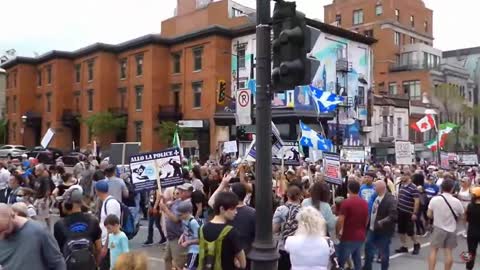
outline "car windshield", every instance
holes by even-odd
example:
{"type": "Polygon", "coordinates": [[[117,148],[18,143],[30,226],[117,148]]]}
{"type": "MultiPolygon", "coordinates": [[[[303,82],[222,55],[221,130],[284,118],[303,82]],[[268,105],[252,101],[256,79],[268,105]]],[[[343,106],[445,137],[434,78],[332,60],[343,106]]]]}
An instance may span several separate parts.
{"type": "Polygon", "coordinates": [[[15,148],[18,150],[27,150],[27,148],[22,146],[16,146],[15,148]]]}
{"type": "Polygon", "coordinates": [[[0,148],[1,150],[12,149],[12,146],[4,146],[0,148]]]}

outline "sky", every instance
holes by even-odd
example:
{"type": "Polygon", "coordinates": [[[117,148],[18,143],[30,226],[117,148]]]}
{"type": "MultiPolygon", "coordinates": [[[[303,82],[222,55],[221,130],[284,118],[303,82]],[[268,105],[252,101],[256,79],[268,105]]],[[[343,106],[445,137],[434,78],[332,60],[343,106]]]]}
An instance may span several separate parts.
{"type": "MultiPolygon", "coordinates": [[[[8,49],[15,48],[17,55],[26,56],[32,56],[45,53],[51,50],[61,50],[72,51],[97,42],[117,44],[147,34],[160,32],[161,21],[173,16],[177,0],[40,0],[18,0],[12,1],[0,0],[0,56],[8,49]]],[[[480,46],[480,39],[474,26],[478,25],[478,11],[480,7],[480,0],[424,0],[428,8],[434,9],[434,46],[439,49],[446,50],[480,46]]],[[[311,18],[323,20],[323,6],[332,2],[332,0],[296,0],[298,9],[311,18]]],[[[240,3],[255,8],[255,0],[235,0],[240,3]]]]}

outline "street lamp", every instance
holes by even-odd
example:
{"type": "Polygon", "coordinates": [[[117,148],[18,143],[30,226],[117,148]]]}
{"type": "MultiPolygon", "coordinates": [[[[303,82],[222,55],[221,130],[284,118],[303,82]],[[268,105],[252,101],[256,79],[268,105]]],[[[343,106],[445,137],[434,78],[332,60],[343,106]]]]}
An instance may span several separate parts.
{"type": "Polygon", "coordinates": [[[28,117],[26,115],[22,115],[21,118],[23,125],[21,129],[22,139],[22,145],[25,145],[25,128],[28,117]]]}

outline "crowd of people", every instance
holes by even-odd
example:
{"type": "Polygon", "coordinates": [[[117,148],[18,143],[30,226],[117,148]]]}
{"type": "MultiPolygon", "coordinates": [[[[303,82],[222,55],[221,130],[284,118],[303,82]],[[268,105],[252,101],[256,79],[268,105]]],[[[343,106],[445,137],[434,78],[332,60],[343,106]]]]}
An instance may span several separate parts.
{"type": "MultiPolygon", "coordinates": [[[[72,174],[66,173],[63,164],[59,163],[48,167],[31,158],[16,165],[9,161],[0,165],[0,269],[147,269],[146,255],[129,250],[129,239],[139,236],[126,225],[130,221],[137,226],[142,218],[147,219],[148,233],[143,246],[160,245],[165,246],[165,269],[233,270],[251,268],[248,256],[255,238],[256,221],[255,184],[255,164],[223,158],[220,162],[208,161],[204,164],[183,162],[182,174],[185,184],[161,190],[136,191],[128,172],[120,171],[116,165],[90,157],[74,166],[72,174]],[[52,225],[51,213],[58,213],[61,218],[52,225]],[[161,238],[154,240],[155,226],[161,238]]],[[[427,164],[402,166],[386,164],[341,165],[342,185],[333,185],[326,180],[321,163],[313,163],[306,159],[301,166],[284,168],[274,165],[272,173],[272,229],[278,244],[278,270],[372,269],[373,262],[380,264],[382,270],[389,269],[390,248],[392,239],[397,232],[402,243],[393,252],[419,254],[421,247],[419,238],[431,235],[431,246],[428,261],[429,269],[434,270],[438,251],[443,248],[445,254],[445,269],[452,269],[453,251],[457,246],[457,226],[458,222],[468,224],[464,236],[467,240],[468,250],[462,254],[467,269],[474,269],[477,247],[480,240],[480,177],[477,167],[457,167],[445,170],[427,164]]]]}

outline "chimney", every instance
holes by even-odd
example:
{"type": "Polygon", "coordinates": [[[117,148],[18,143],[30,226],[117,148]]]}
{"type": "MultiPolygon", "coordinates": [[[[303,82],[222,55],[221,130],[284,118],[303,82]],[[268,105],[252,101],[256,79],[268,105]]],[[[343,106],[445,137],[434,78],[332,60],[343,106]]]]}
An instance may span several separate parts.
{"type": "Polygon", "coordinates": [[[192,12],[198,9],[208,6],[213,0],[177,0],[176,16],[181,16],[192,12]]]}

